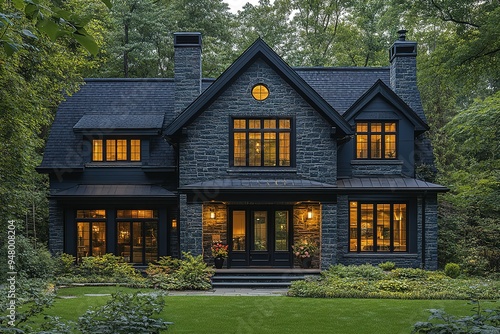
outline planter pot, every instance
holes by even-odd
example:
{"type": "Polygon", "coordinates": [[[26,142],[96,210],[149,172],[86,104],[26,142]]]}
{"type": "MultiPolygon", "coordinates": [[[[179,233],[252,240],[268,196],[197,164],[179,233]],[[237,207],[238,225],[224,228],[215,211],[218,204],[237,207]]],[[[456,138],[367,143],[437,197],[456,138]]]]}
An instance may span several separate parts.
{"type": "Polygon", "coordinates": [[[307,269],[311,268],[311,264],[312,260],[311,257],[307,257],[309,258],[302,258],[301,265],[302,268],[307,269]]]}
{"type": "Polygon", "coordinates": [[[222,257],[217,257],[215,258],[214,259],[215,266],[217,269],[221,269],[223,266],[224,262],[224,258],[222,257]]]}

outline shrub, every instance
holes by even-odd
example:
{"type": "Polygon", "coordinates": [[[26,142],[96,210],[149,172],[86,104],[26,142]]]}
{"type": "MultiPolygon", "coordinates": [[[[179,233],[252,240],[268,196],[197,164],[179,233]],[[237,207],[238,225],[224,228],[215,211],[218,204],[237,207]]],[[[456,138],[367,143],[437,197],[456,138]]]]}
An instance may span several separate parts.
{"type": "Polygon", "coordinates": [[[69,254],[63,253],[61,254],[55,258],[55,274],[58,276],[70,275],[74,273],[75,271],[75,264],[76,258],[69,254]]]}
{"type": "Polygon", "coordinates": [[[472,302],[476,305],[473,309],[474,313],[472,316],[467,316],[459,318],[448,314],[443,310],[439,309],[433,309],[429,310],[431,314],[427,322],[417,322],[414,326],[412,333],[426,333],[430,334],[451,333],[469,333],[486,334],[499,333],[500,323],[500,307],[498,307],[494,310],[482,310],[477,300],[472,302]]]}
{"type": "Polygon", "coordinates": [[[69,274],[58,277],[58,283],[85,282],[100,283],[104,282],[109,283],[126,283],[141,286],[146,282],[139,271],[133,268],[132,264],[125,262],[123,258],[112,254],[106,254],[99,257],[84,257],[81,262],[71,270],[70,261],[72,257],[67,255],[63,256],[59,259],[60,270],[65,271],[69,271],[69,274]]]}
{"type": "Polygon", "coordinates": [[[378,264],[378,267],[385,271],[390,271],[394,270],[396,266],[394,262],[389,261],[378,264]]]}
{"type": "Polygon", "coordinates": [[[149,265],[147,271],[148,279],[154,287],[170,290],[207,290],[211,288],[211,281],[210,279],[213,274],[213,270],[207,266],[201,255],[195,257],[188,253],[183,253],[183,259],[181,260],[169,257],[163,257],[155,263],[149,265]]]}
{"type": "Polygon", "coordinates": [[[457,278],[460,274],[460,267],[458,264],[454,263],[447,263],[444,269],[445,275],[451,278],[457,278]]]}
{"type": "Polygon", "coordinates": [[[397,268],[392,271],[391,274],[392,277],[403,279],[411,279],[415,280],[420,279],[425,279],[428,277],[429,273],[428,271],[422,269],[414,268],[397,268]]]}
{"type": "Polygon", "coordinates": [[[164,304],[164,297],[160,294],[143,294],[137,293],[131,294],[117,293],[112,295],[112,299],[105,305],[95,310],[89,310],[82,316],[78,320],[78,328],[83,334],[92,333],[112,334],[117,333],[158,333],[162,330],[166,330],[171,323],[157,318],[152,318],[163,310],[164,304]]]}
{"type": "Polygon", "coordinates": [[[375,280],[383,278],[385,276],[381,268],[373,266],[369,264],[359,265],[360,266],[352,265],[347,266],[343,265],[337,265],[329,267],[323,274],[327,277],[354,278],[363,278],[369,280],[375,280]]]}
{"type": "MultiPolygon", "coordinates": [[[[16,253],[16,270],[19,276],[30,278],[38,278],[47,279],[53,277],[55,265],[54,261],[50,253],[43,244],[38,243],[35,248],[34,242],[30,239],[21,234],[17,234],[15,239],[16,253]]],[[[2,260],[7,259],[7,243],[4,244],[0,251],[0,256],[2,260]]],[[[4,270],[2,270],[2,275],[5,275],[4,270]]]]}

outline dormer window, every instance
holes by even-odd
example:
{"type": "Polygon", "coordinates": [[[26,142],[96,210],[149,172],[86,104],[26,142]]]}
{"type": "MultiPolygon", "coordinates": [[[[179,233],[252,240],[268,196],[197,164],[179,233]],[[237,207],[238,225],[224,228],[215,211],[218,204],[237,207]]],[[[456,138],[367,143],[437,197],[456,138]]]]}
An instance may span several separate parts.
{"type": "Polygon", "coordinates": [[[358,122],[356,125],[356,159],[397,159],[397,149],[396,145],[397,139],[397,126],[396,122],[358,122]]]}
{"type": "Polygon", "coordinates": [[[112,138],[107,139],[94,139],[92,142],[92,161],[97,162],[108,161],[106,162],[125,161],[130,161],[134,162],[141,161],[141,139],[112,138]]]}
{"type": "Polygon", "coordinates": [[[291,119],[287,118],[279,119],[275,118],[249,119],[239,119],[233,119],[232,128],[232,150],[231,165],[235,167],[287,167],[291,166],[291,119]]]}

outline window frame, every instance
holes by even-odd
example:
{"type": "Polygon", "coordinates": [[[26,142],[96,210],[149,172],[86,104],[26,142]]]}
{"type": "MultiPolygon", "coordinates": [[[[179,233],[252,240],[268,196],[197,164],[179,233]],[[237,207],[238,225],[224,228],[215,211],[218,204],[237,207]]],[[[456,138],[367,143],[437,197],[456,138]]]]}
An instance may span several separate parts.
{"type": "Polygon", "coordinates": [[[141,162],[143,158],[143,151],[142,147],[143,139],[136,137],[129,137],[105,136],[107,137],[94,138],[90,139],[92,148],[91,155],[91,161],[98,163],[111,163],[134,162],[141,162]],[[118,157],[118,140],[126,140],[126,154],[127,158],[119,160],[118,157]],[[132,141],[139,141],[139,153],[139,160],[132,160],[132,141]],[[108,160],[108,140],[115,140],[114,149],[115,155],[115,159],[108,160]],[[100,151],[101,156],[101,160],[95,159],[94,151],[96,148],[95,144],[96,140],[101,142],[100,151]]]}
{"type": "Polygon", "coordinates": [[[398,159],[398,152],[399,126],[399,122],[396,120],[357,120],[355,123],[355,141],[354,146],[355,150],[354,155],[356,160],[388,160],[390,161],[398,159]],[[381,149],[380,147],[381,157],[372,157],[372,135],[376,135],[376,134],[381,136],[381,149]],[[394,151],[395,153],[393,157],[385,157],[386,145],[385,137],[391,135],[395,135],[394,147],[395,145],[394,151]],[[362,157],[358,156],[359,149],[358,151],[359,135],[363,135],[367,136],[367,153],[366,157],[362,157]],[[358,125],[366,122],[367,126],[367,132],[362,132],[358,131],[358,125]],[[376,132],[371,130],[373,124],[377,123],[381,124],[381,132],[376,132]],[[395,131],[386,131],[385,126],[390,123],[395,123],[395,131]]]}
{"type": "Polygon", "coordinates": [[[116,250],[116,255],[124,257],[127,262],[137,265],[145,265],[153,261],[157,261],[159,259],[160,249],[159,237],[160,229],[160,224],[159,209],[117,209],[115,213],[115,223],[116,236],[115,240],[116,250]],[[156,255],[152,261],[148,261],[147,252],[146,231],[147,224],[155,224],[156,230],[156,255]],[[134,226],[135,222],[140,224],[141,235],[140,239],[142,244],[140,251],[142,262],[134,262],[134,253],[138,250],[134,248],[133,240],[134,236],[134,226]],[[120,243],[119,228],[120,224],[126,224],[129,226],[130,240],[126,243],[120,243]],[[136,212],[137,214],[141,211],[151,211],[151,217],[143,217],[132,215],[128,216],[126,215],[119,215],[119,211],[123,211],[123,213],[131,212],[136,212]],[[120,253],[120,244],[124,245],[129,247],[128,259],[120,253]]]}
{"type": "Polygon", "coordinates": [[[74,221],[76,233],[76,247],[77,261],[81,261],[82,257],[93,256],[98,256],[103,255],[107,253],[108,246],[107,233],[107,221],[106,210],[102,209],[95,210],[80,209],[75,211],[75,221],[74,221]],[[104,238],[103,243],[104,252],[101,254],[93,254],[93,248],[95,248],[93,237],[93,224],[104,224],[104,238]],[[89,249],[87,255],[80,255],[81,251],[80,252],[79,247],[87,247],[84,245],[80,245],[78,224],[83,223],[89,235],[89,249]],[[80,211],[83,215],[83,217],[79,217],[80,211]],[[104,211],[104,215],[100,214],[104,211]],[[94,214],[94,217],[89,215],[94,214]]]}
{"type": "Polygon", "coordinates": [[[381,201],[359,200],[349,200],[348,203],[348,253],[367,254],[371,253],[388,254],[402,254],[409,253],[410,243],[410,204],[406,201],[381,201]],[[389,223],[390,235],[389,250],[378,250],[377,236],[379,224],[378,225],[377,209],[377,205],[390,205],[390,219],[389,223]],[[372,217],[371,224],[374,226],[371,228],[372,238],[372,250],[363,250],[361,241],[362,221],[361,210],[362,212],[362,205],[372,205],[372,217]],[[396,205],[405,205],[405,224],[404,228],[405,234],[405,250],[395,250],[395,223],[394,214],[396,205]],[[352,217],[351,204],[353,202],[357,203],[356,212],[356,227],[354,233],[351,224],[352,217]],[[356,250],[351,249],[351,239],[356,239],[356,250]],[[351,237],[355,234],[353,238],[351,237]]]}
{"type": "Polygon", "coordinates": [[[229,120],[230,125],[229,138],[230,143],[229,156],[229,166],[233,168],[270,169],[286,168],[295,167],[295,117],[278,117],[232,116],[229,120]],[[266,155],[264,150],[262,151],[260,159],[260,165],[254,166],[250,165],[250,156],[249,152],[250,138],[249,133],[260,133],[260,142],[264,144],[265,140],[265,133],[275,133],[275,159],[276,165],[265,165],[265,159],[266,155]],[[245,142],[245,165],[235,165],[235,133],[246,133],[245,142]],[[280,165],[280,133],[289,133],[289,165],[280,165]],[[235,129],[234,124],[234,120],[245,120],[246,122],[245,129],[235,129]],[[253,120],[257,120],[260,121],[260,129],[250,128],[249,121],[253,120]],[[264,128],[264,121],[276,121],[276,128],[264,128]],[[290,121],[290,128],[279,128],[279,122],[285,120],[290,121]]]}

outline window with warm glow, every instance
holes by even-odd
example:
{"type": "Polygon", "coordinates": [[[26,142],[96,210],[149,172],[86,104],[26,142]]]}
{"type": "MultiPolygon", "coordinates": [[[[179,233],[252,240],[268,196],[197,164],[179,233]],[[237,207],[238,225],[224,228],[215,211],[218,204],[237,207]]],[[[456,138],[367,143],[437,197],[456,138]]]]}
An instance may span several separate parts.
{"type": "Polygon", "coordinates": [[[139,264],[146,264],[158,259],[158,210],[117,210],[116,218],[117,222],[117,255],[121,256],[128,262],[139,264]]]}
{"type": "Polygon", "coordinates": [[[110,162],[115,161],[141,161],[141,140],[137,139],[108,139],[104,140],[100,139],[96,139],[92,141],[92,161],[106,161],[110,162]]]}
{"type": "Polygon", "coordinates": [[[256,84],[252,89],[252,95],[254,98],[255,99],[259,101],[262,101],[268,98],[269,94],[269,90],[265,85],[261,84],[256,84]]]}
{"type": "Polygon", "coordinates": [[[106,254],[106,221],[105,223],[106,214],[105,210],[77,210],[76,219],[77,217],[77,259],[80,261],[83,257],[92,256],[100,256],[106,254]]]}
{"type": "Polygon", "coordinates": [[[395,122],[360,122],[356,124],[356,159],[396,159],[397,157],[396,143],[397,127],[395,122]]]}
{"type": "Polygon", "coordinates": [[[352,252],[403,252],[407,251],[407,205],[403,203],[367,203],[351,201],[349,211],[349,250],[352,252]]]}
{"type": "Polygon", "coordinates": [[[232,166],[263,167],[280,167],[291,166],[291,119],[234,119],[232,129],[233,135],[232,148],[233,156],[231,160],[232,166]]]}

